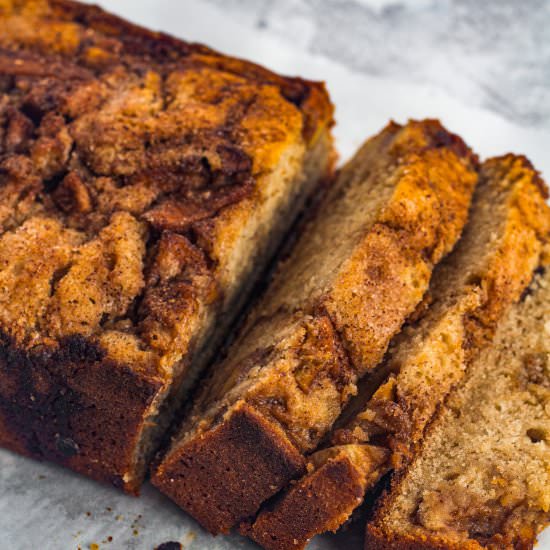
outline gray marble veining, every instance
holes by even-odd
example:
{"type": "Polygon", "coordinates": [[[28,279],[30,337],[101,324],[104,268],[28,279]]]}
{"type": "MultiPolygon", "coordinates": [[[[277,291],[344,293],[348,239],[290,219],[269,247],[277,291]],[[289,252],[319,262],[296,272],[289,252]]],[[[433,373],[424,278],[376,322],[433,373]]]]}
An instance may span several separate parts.
{"type": "Polygon", "coordinates": [[[550,126],[550,3],[546,0],[400,0],[231,0],[206,0],[223,8],[228,14],[245,20],[261,29],[268,30],[298,42],[313,54],[321,54],[360,72],[439,86],[467,102],[489,109],[523,125],[550,126]]]}

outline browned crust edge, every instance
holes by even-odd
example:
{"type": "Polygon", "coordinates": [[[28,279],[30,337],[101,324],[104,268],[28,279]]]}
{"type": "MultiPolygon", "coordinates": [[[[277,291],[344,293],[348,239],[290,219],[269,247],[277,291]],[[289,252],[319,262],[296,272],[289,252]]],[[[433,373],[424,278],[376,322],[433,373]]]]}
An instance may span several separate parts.
{"type": "Polygon", "coordinates": [[[88,5],[72,0],[49,0],[50,4],[66,17],[70,18],[101,32],[108,36],[115,36],[122,39],[128,52],[155,58],[161,57],[171,59],[175,56],[183,56],[193,53],[214,57],[218,59],[217,67],[225,71],[239,74],[280,87],[283,97],[298,107],[305,115],[303,132],[307,142],[312,140],[321,125],[334,125],[333,117],[334,109],[324,83],[300,78],[280,75],[269,70],[262,66],[246,60],[225,55],[199,43],[190,43],[165,33],[150,30],[110,13],[95,5],[88,5]]]}
{"type": "Polygon", "coordinates": [[[248,536],[267,550],[302,550],[313,536],[328,531],[336,531],[362,501],[366,490],[364,477],[348,457],[340,455],[328,461],[311,474],[300,480],[275,502],[273,509],[264,511],[253,524],[243,524],[240,529],[242,534],[248,536]]]}
{"type": "Polygon", "coordinates": [[[129,480],[128,473],[136,440],[136,426],[142,425],[144,413],[162,386],[162,380],[141,376],[124,366],[105,360],[102,350],[80,337],[72,337],[63,342],[57,351],[38,351],[26,353],[14,348],[4,336],[0,341],[0,445],[19,453],[40,460],[50,460],[99,481],[109,483],[136,495],[140,485],[129,480]]]}
{"type": "Polygon", "coordinates": [[[383,530],[369,524],[367,527],[364,550],[479,550],[483,548],[476,543],[460,544],[454,544],[449,541],[439,537],[428,537],[424,535],[419,535],[418,537],[408,536],[397,536],[388,534],[383,530]]]}
{"type": "MultiPolygon", "coordinates": [[[[367,524],[366,529],[365,550],[483,550],[487,547],[472,539],[466,542],[455,543],[447,537],[435,534],[417,533],[415,535],[395,532],[385,528],[383,517],[385,510],[390,509],[397,495],[396,491],[418,458],[419,454],[413,454],[409,458],[404,468],[394,474],[391,485],[378,501],[372,518],[367,524]]],[[[529,550],[533,548],[537,539],[537,532],[531,528],[527,528],[513,540],[501,534],[494,535],[488,548],[513,548],[517,550],[529,550]]],[[[540,194],[543,206],[548,198],[548,188],[528,158],[523,155],[507,154],[489,159],[485,162],[495,162],[509,160],[517,160],[526,168],[533,171],[532,180],[534,187],[540,194]]],[[[526,211],[526,218],[529,219],[540,214],[530,201],[526,195],[520,203],[526,211]]],[[[441,402],[438,409],[425,429],[428,434],[432,430],[443,405],[441,402]]],[[[548,243],[548,224],[541,224],[545,229],[544,238],[538,237],[544,242],[548,243]]],[[[548,262],[543,249],[541,255],[539,267],[544,266],[548,262]]],[[[502,310],[498,316],[492,319],[494,329],[502,310]]],[[[523,292],[529,287],[527,283],[523,292]]],[[[415,450],[419,452],[420,444],[415,450]]]]}
{"type": "MultiPolygon", "coordinates": [[[[489,545],[485,546],[474,540],[456,542],[443,535],[420,533],[414,535],[388,532],[383,526],[376,524],[376,520],[372,523],[367,523],[364,550],[481,550],[497,548],[520,550],[533,550],[537,534],[533,529],[530,534],[528,530],[520,534],[512,540],[500,534],[493,537],[489,545]]],[[[387,493],[382,499],[382,506],[378,506],[375,517],[379,514],[383,506],[389,499],[390,495],[387,493]]]]}
{"type": "Polygon", "coordinates": [[[170,454],[168,458],[158,465],[151,478],[153,484],[199,521],[204,528],[214,534],[227,532],[244,517],[253,515],[264,500],[274,494],[273,479],[277,483],[276,490],[281,483],[305,473],[305,462],[302,456],[273,425],[254,409],[243,402],[233,410],[227,419],[214,429],[208,431],[170,454]],[[242,478],[243,470],[247,472],[246,480],[242,478]]]}
{"type": "MultiPolygon", "coordinates": [[[[140,435],[148,421],[147,414],[154,401],[167,391],[165,381],[106,359],[104,350],[88,339],[78,336],[70,337],[60,342],[57,350],[35,349],[28,353],[17,347],[6,337],[0,333],[0,446],[33,459],[53,462],[100,482],[112,485],[134,495],[138,495],[144,474],[136,473],[134,463],[140,435]]],[[[329,180],[328,171],[333,169],[333,162],[329,162],[326,175],[320,177],[321,182],[329,180]]]]}

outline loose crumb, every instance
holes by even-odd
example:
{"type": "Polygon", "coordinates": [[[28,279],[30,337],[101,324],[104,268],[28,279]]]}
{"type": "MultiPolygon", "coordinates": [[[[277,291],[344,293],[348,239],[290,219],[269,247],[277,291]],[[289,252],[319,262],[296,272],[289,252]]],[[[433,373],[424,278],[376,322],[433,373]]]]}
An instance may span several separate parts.
{"type": "Polygon", "coordinates": [[[142,517],[141,513],[140,515],[139,513],[135,518],[130,527],[133,531],[133,535],[136,536],[140,535],[139,534],[139,532],[138,528],[141,527],[140,524],[140,520],[142,517]]]}
{"type": "Polygon", "coordinates": [[[157,550],[182,550],[183,547],[182,547],[181,543],[174,541],[169,541],[161,544],[154,549],[157,550]]]}

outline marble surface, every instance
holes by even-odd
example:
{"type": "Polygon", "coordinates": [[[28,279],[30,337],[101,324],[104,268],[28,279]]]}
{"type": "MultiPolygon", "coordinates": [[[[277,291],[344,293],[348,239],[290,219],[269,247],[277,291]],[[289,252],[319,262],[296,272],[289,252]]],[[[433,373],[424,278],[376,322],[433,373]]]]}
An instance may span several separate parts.
{"type": "MultiPolygon", "coordinates": [[[[103,0],[101,5],[142,24],[210,45],[231,54],[252,59],[278,71],[326,81],[336,106],[336,138],[342,161],[349,157],[364,138],[380,129],[391,117],[400,123],[408,118],[439,117],[451,130],[460,133],[483,157],[510,151],[526,153],[548,180],[550,175],[550,4],[545,0],[497,0],[481,2],[469,0],[242,0],[103,0]]],[[[150,549],[167,540],[180,541],[185,549],[253,549],[254,545],[237,535],[212,539],[198,525],[148,485],[139,499],[131,498],[52,465],[37,463],[0,450],[0,550],[57,550],[87,548],[96,543],[100,549],[150,549]]],[[[346,533],[314,539],[311,550],[361,548],[363,524],[359,521],[346,533]]],[[[550,550],[550,535],[542,535],[539,550],[550,550]]]]}
{"type": "Polygon", "coordinates": [[[212,4],[222,7],[244,22],[293,42],[298,47],[314,55],[322,55],[357,72],[438,87],[467,104],[485,108],[521,125],[548,128],[550,123],[550,41],[548,33],[550,22],[550,3],[546,0],[503,0],[484,2],[476,0],[323,0],[286,0],[275,2],[268,0],[211,0],[212,4]]]}

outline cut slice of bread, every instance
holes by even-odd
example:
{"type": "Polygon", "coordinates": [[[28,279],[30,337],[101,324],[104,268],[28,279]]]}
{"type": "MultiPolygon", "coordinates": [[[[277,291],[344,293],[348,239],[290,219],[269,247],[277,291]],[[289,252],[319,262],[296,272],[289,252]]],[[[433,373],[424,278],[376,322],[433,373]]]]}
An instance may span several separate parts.
{"type": "Polygon", "coordinates": [[[537,534],[550,520],[550,268],[536,277],[521,301],[511,309],[497,331],[493,345],[482,352],[469,368],[461,384],[454,390],[428,430],[421,452],[407,470],[395,480],[367,530],[366,550],[403,549],[458,550],[515,550],[532,548],[537,534]]]}
{"type": "Polygon", "coordinates": [[[268,550],[303,549],[313,535],[339,528],[361,503],[365,494],[389,469],[400,470],[409,462],[417,450],[427,423],[454,385],[463,377],[466,367],[492,337],[496,324],[512,302],[517,301],[532,278],[541,258],[541,252],[550,235],[550,210],[545,202],[546,190],[526,158],[508,155],[483,163],[468,222],[456,249],[435,269],[427,298],[406,327],[392,342],[386,358],[374,377],[366,378],[362,393],[353,400],[329,440],[331,446],[315,453],[309,458],[308,473],[263,510],[252,524],[242,526],[242,531],[268,550]]]}
{"type": "Polygon", "coordinates": [[[373,369],[383,356],[392,337],[421,300],[427,288],[434,265],[453,247],[463,228],[477,178],[477,161],[459,137],[450,134],[436,121],[411,122],[404,126],[392,123],[363,146],[353,159],[343,168],[313,220],[308,225],[262,301],[258,305],[223,363],[215,366],[191,414],[152,473],[152,482],[213,533],[224,532],[256,512],[261,504],[305,470],[305,454],[314,450],[333,424],[350,397],[356,393],[358,379],[373,369]]]}
{"type": "Polygon", "coordinates": [[[0,445],[35,458],[50,460],[136,493],[147,470],[148,463],[172,415],[172,411],[214,353],[297,214],[320,180],[331,176],[334,159],[331,135],[332,107],[323,84],[278,76],[253,64],[221,55],[204,47],[140,28],[91,6],[65,0],[0,1],[0,445]]]}

